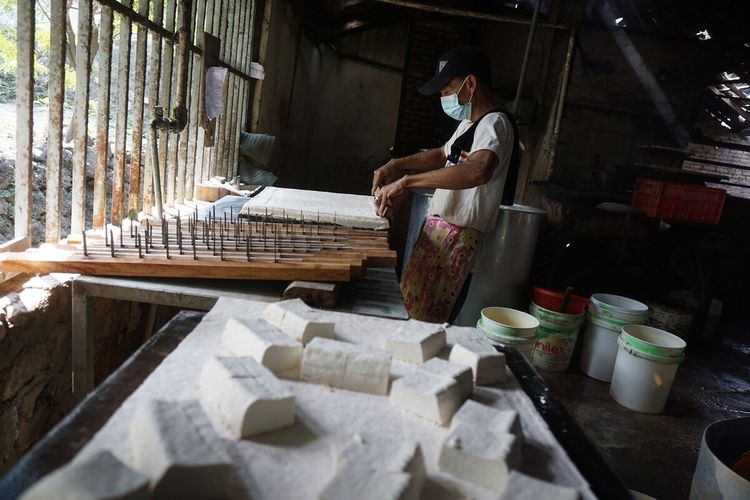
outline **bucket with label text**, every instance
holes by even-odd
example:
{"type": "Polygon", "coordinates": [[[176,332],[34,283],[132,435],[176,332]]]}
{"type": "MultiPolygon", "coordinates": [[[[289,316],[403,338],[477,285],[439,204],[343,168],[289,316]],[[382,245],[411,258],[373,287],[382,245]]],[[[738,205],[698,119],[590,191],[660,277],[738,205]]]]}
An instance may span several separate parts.
{"type": "Polygon", "coordinates": [[[537,330],[538,337],[532,355],[532,364],[545,371],[560,372],[567,370],[571,359],[581,325],[585,320],[585,313],[574,315],[561,313],[543,308],[532,302],[528,311],[539,320],[540,324],[537,330]]]}

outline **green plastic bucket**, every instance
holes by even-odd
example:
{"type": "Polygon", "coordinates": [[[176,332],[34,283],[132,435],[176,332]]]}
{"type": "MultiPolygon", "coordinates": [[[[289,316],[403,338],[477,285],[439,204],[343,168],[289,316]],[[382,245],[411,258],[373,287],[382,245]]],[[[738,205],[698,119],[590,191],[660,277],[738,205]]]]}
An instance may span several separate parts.
{"type": "Polygon", "coordinates": [[[491,330],[486,327],[486,324],[481,317],[476,324],[477,328],[484,332],[485,336],[494,344],[500,345],[506,347],[512,347],[518,349],[527,360],[531,362],[533,350],[537,339],[537,337],[520,337],[504,335],[491,330]]]}
{"type": "Polygon", "coordinates": [[[585,314],[571,315],[553,311],[541,307],[531,301],[529,312],[540,320],[540,325],[537,330],[538,337],[532,355],[532,364],[545,371],[558,372],[567,370],[573,353],[580,328],[585,319],[585,314]]]}

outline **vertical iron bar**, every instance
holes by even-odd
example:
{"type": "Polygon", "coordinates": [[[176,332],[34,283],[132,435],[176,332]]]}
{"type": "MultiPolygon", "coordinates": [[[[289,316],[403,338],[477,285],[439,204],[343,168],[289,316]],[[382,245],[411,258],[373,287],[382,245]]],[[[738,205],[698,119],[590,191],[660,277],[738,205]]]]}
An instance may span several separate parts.
{"type": "MultiPolygon", "coordinates": [[[[200,169],[200,163],[197,158],[197,154],[202,148],[198,148],[199,136],[202,132],[199,128],[200,91],[201,73],[201,59],[197,54],[192,55],[193,62],[190,94],[191,98],[189,128],[190,126],[190,140],[188,144],[188,163],[186,167],[188,174],[186,194],[187,199],[194,199],[194,184],[201,180],[200,169]]],[[[193,37],[195,45],[200,49],[204,50],[204,28],[206,5],[206,1],[194,1],[195,9],[193,37]]]]}
{"type": "MultiPolygon", "coordinates": [[[[99,77],[97,99],[97,132],[95,144],[96,148],[96,154],[93,207],[93,228],[103,227],[106,219],[107,175],[107,169],[109,158],[110,86],[111,87],[113,23],[112,8],[102,5],[100,13],[99,68],[99,77]]],[[[51,28],[51,36],[55,36],[56,28],[51,28]]],[[[50,124],[49,133],[53,133],[52,123],[50,124]]],[[[48,185],[48,197],[51,192],[48,185]]],[[[64,25],[61,31],[65,32],[64,25]]],[[[52,40],[49,46],[53,46],[52,40]]]]}
{"type": "MultiPolygon", "coordinates": [[[[160,72],[162,45],[162,37],[158,34],[152,31],[151,38],[151,56],[149,66],[149,103],[147,116],[150,121],[155,116],[154,109],[159,103],[160,87],[160,72]]],[[[146,154],[146,168],[144,169],[143,188],[143,209],[146,214],[150,214],[154,201],[154,196],[152,178],[153,165],[152,154],[146,154]]],[[[163,22],[164,0],[154,0],[153,13],[153,21],[161,27],[163,22]]]]}
{"type": "Polygon", "coordinates": [[[72,170],[72,194],[71,234],[80,234],[84,229],[86,217],[86,181],[85,177],[88,154],[88,121],[90,91],[89,87],[91,68],[92,19],[93,0],[79,0],[78,11],[78,35],[76,53],[76,100],[74,122],[75,123],[73,165],[72,170]]]}
{"type": "MultiPolygon", "coordinates": [[[[174,45],[174,40],[164,39],[162,42],[161,95],[160,103],[164,108],[166,117],[170,115],[171,107],[172,82],[174,45]]],[[[166,194],[166,204],[170,205],[169,191],[170,181],[172,184],[172,194],[174,187],[174,165],[170,164],[168,151],[173,145],[173,139],[166,131],[159,134],[160,139],[159,144],[159,160],[160,176],[162,180],[162,195],[166,194]]],[[[165,21],[164,28],[173,33],[175,29],[175,20],[176,0],[167,0],[165,15],[165,21]]]]}
{"type": "MultiPolygon", "coordinates": [[[[231,91],[233,87],[234,76],[228,73],[223,89],[223,112],[218,123],[217,134],[217,157],[219,168],[219,173],[229,180],[232,178],[231,171],[231,160],[228,156],[226,139],[231,117],[235,110],[230,107],[233,95],[231,91]]],[[[231,55],[234,49],[235,33],[235,26],[234,19],[236,2],[228,2],[227,11],[223,16],[223,22],[225,27],[223,31],[222,44],[222,60],[231,65],[231,55]]]]}
{"type": "MultiPolygon", "coordinates": [[[[134,108],[134,124],[132,136],[133,147],[130,165],[130,176],[128,206],[128,217],[136,217],[141,203],[141,176],[143,152],[144,114],[144,103],[146,72],[147,50],[147,29],[143,26],[137,25],[133,102],[134,108]]],[[[143,17],[148,17],[149,11],[149,2],[140,0],[138,11],[143,17]]]]}
{"type": "MultiPolygon", "coordinates": [[[[118,78],[115,126],[115,150],[112,183],[112,199],[111,222],[119,223],[122,218],[124,191],[124,176],[126,156],[127,134],[127,121],[129,98],[129,84],[131,33],[131,22],[129,18],[121,16],[120,21],[117,80],[118,78]]],[[[130,8],[133,0],[121,0],[124,6],[130,8]]]]}
{"type": "Polygon", "coordinates": [[[67,7],[66,0],[50,0],[50,38],[48,87],[49,109],[47,163],[46,186],[46,242],[58,243],[61,233],[60,221],[61,211],[61,174],[63,129],[64,89],[64,71],[66,47],[66,19],[67,7]]]}

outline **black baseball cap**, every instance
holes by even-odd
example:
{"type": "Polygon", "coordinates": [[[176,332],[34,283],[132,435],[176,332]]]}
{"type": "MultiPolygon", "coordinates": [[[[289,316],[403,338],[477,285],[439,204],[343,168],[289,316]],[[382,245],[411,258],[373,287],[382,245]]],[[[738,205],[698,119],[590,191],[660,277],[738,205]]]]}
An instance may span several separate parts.
{"type": "Polygon", "coordinates": [[[454,78],[458,76],[466,76],[470,74],[474,75],[481,81],[489,82],[491,79],[491,66],[489,57],[481,48],[466,46],[453,48],[439,58],[437,69],[435,76],[424,85],[417,90],[424,95],[431,95],[437,93],[444,87],[454,78]]]}

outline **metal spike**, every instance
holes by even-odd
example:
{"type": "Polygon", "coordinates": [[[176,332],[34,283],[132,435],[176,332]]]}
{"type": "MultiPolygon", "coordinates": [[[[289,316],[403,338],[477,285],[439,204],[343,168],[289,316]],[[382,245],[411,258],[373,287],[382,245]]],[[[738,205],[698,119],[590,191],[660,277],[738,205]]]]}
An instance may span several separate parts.
{"type": "Polygon", "coordinates": [[[196,260],[197,260],[196,238],[196,237],[194,233],[191,237],[192,248],[193,254],[193,259],[196,260]]]}
{"type": "Polygon", "coordinates": [[[250,238],[248,238],[245,240],[246,246],[246,253],[248,263],[251,259],[250,254],[250,238]]]}
{"type": "Polygon", "coordinates": [[[166,259],[170,260],[169,244],[169,240],[168,233],[164,232],[164,239],[163,241],[166,254],[166,259]]]}
{"type": "Polygon", "coordinates": [[[148,229],[145,229],[144,231],[145,243],[145,253],[148,254],[150,253],[150,244],[149,233],[148,229]]]}
{"type": "Polygon", "coordinates": [[[86,235],[86,231],[84,228],[84,231],[82,233],[83,252],[85,257],[88,257],[87,239],[86,235]]]}
{"type": "Polygon", "coordinates": [[[110,246],[111,253],[111,257],[115,257],[114,243],[114,239],[112,229],[110,229],[109,232],[110,241],[113,243],[110,246]]]}
{"type": "Polygon", "coordinates": [[[224,243],[224,234],[222,231],[220,234],[220,260],[224,261],[223,249],[224,251],[223,241],[224,243]]]}
{"type": "Polygon", "coordinates": [[[119,242],[120,248],[125,248],[124,244],[123,243],[123,235],[122,224],[120,224],[119,233],[119,242]]]}
{"type": "Polygon", "coordinates": [[[135,236],[136,244],[138,250],[138,254],[139,258],[143,258],[142,248],[141,243],[141,239],[140,235],[136,232],[135,236]]]}
{"type": "Polygon", "coordinates": [[[105,227],[104,231],[105,235],[105,246],[108,247],[109,247],[109,239],[108,234],[109,228],[109,224],[106,224],[105,227]]]}

